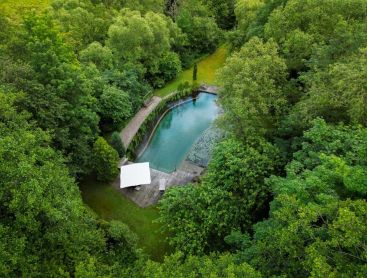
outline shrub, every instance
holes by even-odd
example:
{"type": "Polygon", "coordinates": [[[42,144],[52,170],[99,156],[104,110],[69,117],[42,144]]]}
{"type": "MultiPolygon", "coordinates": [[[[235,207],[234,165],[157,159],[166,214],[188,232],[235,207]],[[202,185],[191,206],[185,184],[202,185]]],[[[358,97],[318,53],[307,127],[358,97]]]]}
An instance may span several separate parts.
{"type": "Polygon", "coordinates": [[[108,182],[113,180],[117,175],[119,171],[118,168],[119,156],[116,150],[109,145],[104,138],[98,137],[93,146],[93,153],[94,159],[93,163],[94,169],[97,175],[97,180],[104,181],[108,182]]]}
{"type": "Polygon", "coordinates": [[[132,105],[128,94],[114,86],[106,86],[101,96],[99,101],[100,109],[100,113],[102,117],[102,121],[106,123],[112,123],[112,125],[117,125],[131,116],[132,112],[132,105]]]}
{"type": "Polygon", "coordinates": [[[125,155],[125,148],[121,140],[120,134],[117,132],[113,132],[109,141],[110,145],[116,150],[119,155],[120,159],[121,158],[125,155]]]}

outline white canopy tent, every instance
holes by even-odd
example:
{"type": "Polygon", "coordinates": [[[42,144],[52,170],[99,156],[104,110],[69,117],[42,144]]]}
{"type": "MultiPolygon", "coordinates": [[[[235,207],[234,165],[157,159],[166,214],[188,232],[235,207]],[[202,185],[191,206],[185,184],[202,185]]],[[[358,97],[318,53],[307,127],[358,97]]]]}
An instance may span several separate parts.
{"type": "Polygon", "coordinates": [[[121,165],[120,180],[120,188],[124,188],[141,185],[147,185],[151,183],[151,178],[150,171],[149,162],[145,162],[147,163],[138,163],[122,166],[121,165]]]}

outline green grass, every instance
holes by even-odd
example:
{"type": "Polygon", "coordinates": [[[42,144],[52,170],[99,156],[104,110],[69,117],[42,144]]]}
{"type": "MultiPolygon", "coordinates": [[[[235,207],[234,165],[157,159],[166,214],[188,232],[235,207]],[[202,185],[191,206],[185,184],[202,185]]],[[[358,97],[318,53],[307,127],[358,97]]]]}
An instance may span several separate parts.
{"type": "Polygon", "coordinates": [[[42,11],[50,5],[51,1],[52,0],[0,0],[0,12],[14,20],[16,20],[20,19],[22,15],[26,12],[30,11],[33,9],[38,12],[42,11]]]}
{"type": "Polygon", "coordinates": [[[82,196],[85,203],[90,207],[104,220],[119,220],[128,225],[133,232],[136,233],[139,239],[138,246],[143,249],[145,253],[149,255],[153,260],[162,261],[164,255],[168,253],[170,249],[166,241],[164,240],[165,236],[161,234],[161,224],[153,222],[159,217],[159,212],[156,207],[140,208],[136,204],[126,197],[116,189],[110,185],[99,183],[93,180],[89,179],[81,185],[82,196]]]}
{"type": "MultiPolygon", "coordinates": [[[[228,54],[228,47],[224,46],[219,47],[214,53],[206,57],[199,62],[198,63],[198,84],[203,83],[212,85],[216,85],[215,76],[215,72],[223,65],[228,54]]],[[[174,80],[170,82],[164,87],[155,91],[154,94],[161,97],[165,96],[171,93],[176,90],[179,84],[186,82],[192,83],[193,67],[180,73],[178,77],[174,80]]]]}

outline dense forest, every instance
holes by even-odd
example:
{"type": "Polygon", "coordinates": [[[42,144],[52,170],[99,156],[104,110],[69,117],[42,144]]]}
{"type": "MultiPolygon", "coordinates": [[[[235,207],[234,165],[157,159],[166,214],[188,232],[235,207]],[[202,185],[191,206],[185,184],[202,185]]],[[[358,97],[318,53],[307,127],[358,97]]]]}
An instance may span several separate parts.
{"type": "Polygon", "coordinates": [[[0,277],[272,277],[367,277],[367,0],[56,0],[44,2],[42,8],[24,9],[10,15],[4,5],[0,6],[0,277]],[[137,237],[124,222],[102,220],[82,201],[79,183],[93,174],[101,181],[112,181],[118,173],[117,162],[126,153],[117,133],[140,108],[148,96],[221,45],[228,45],[230,54],[216,78],[220,87],[219,102],[224,111],[217,124],[227,134],[216,147],[210,164],[199,182],[169,189],[159,203],[159,218],[172,250],[162,262],[153,261],[137,245],[137,237]]]}

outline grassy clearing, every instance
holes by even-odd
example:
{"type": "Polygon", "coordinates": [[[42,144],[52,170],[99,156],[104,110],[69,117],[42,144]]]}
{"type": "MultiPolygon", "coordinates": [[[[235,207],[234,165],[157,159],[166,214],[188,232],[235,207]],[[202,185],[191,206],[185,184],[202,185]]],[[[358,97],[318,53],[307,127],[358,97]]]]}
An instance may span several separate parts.
{"type": "MultiPolygon", "coordinates": [[[[108,220],[119,220],[128,225],[132,231],[138,235],[139,239],[139,247],[143,249],[153,260],[161,261],[165,254],[169,253],[170,250],[168,245],[160,231],[161,225],[153,221],[159,217],[159,210],[155,207],[151,207],[143,209],[139,207],[129,199],[123,195],[110,185],[99,183],[93,180],[87,180],[81,186],[82,195],[84,202],[92,208],[102,219],[108,220]]],[[[214,53],[201,60],[198,64],[198,83],[215,84],[215,72],[223,65],[228,54],[228,50],[226,46],[222,46],[214,53]]],[[[168,84],[162,89],[155,91],[155,95],[164,96],[176,90],[178,85],[187,81],[192,83],[192,75],[193,67],[181,73],[178,78],[168,84]]]]}
{"type": "MultiPolygon", "coordinates": [[[[224,46],[218,48],[214,53],[201,60],[198,64],[198,84],[203,83],[215,85],[216,84],[215,79],[215,72],[223,65],[228,54],[228,47],[224,46]]],[[[155,95],[160,96],[165,96],[172,92],[176,90],[179,84],[186,82],[192,83],[193,67],[186,70],[179,74],[179,76],[174,80],[170,82],[164,87],[155,91],[155,95]]]]}
{"type": "Polygon", "coordinates": [[[161,227],[159,223],[152,222],[158,218],[159,212],[156,207],[141,208],[139,207],[129,199],[121,194],[120,192],[110,185],[99,183],[93,180],[88,180],[81,185],[82,196],[85,203],[91,207],[103,220],[119,220],[129,226],[131,230],[137,234],[139,238],[139,247],[143,249],[153,260],[161,261],[165,254],[169,253],[169,247],[166,241],[164,240],[165,236],[161,234],[160,229],[161,227]]]}
{"type": "Polygon", "coordinates": [[[38,12],[42,11],[47,8],[50,4],[52,0],[1,0],[0,3],[0,12],[7,16],[13,20],[17,20],[20,19],[23,14],[32,10],[33,9],[38,12]]]}

